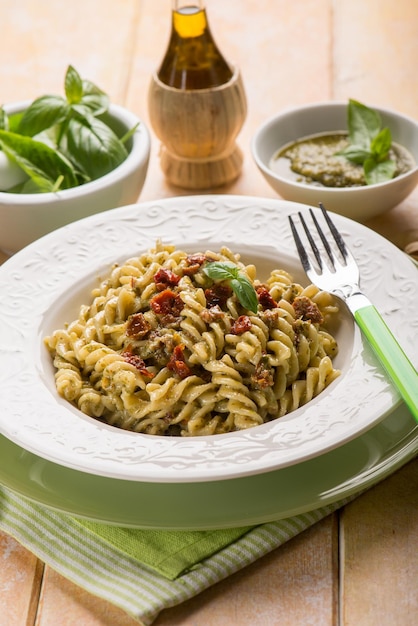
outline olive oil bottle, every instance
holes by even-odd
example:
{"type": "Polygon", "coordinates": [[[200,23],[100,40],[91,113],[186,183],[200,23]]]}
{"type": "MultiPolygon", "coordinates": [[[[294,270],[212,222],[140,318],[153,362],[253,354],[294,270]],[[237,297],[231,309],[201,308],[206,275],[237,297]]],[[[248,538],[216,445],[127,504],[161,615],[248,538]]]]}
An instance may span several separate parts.
{"type": "Polygon", "coordinates": [[[161,168],[169,183],[176,187],[192,190],[211,190],[230,183],[241,174],[243,154],[235,140],[245,120],[247,109],[246,96],[239,67],[226,61],[215,42],[209,27],[203,0],[173,0],[171,33],[167,49],[160,67],[152,74],[148,95],[148,107],[151,126],[161,143],[159,154],[161,168]]]}
{"type": "Polygon", "coordinates": [[[197,90],[213,88],[227,83],[233,77],[233,70],[223,56],[216,44],[209,27],[204,0],[173,0],[171,32],[168,47],[157,75],[161,82],[171,87],[183,90],[197,90]]]}

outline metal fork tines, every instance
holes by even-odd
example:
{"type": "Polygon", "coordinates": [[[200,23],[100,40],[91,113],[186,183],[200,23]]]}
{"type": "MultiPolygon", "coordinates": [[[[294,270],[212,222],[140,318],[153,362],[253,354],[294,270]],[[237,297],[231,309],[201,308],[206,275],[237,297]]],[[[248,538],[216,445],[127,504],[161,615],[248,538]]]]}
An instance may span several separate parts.
{"type": "Polygon", "coordinates": [[[345,301],[355,320],[372,347],[375,353],[400,392],[402,396],[418,423],[418,376],[417,372],[394,337],[376,308],[360,290],[359,283],[359,270],[355,260],[345,244],[339,232],[324,207],[320,205],[322,213],[332,237],[327,238],[312,208],[310,212],[316,233],[312,234],[301,212],[298,214],[304,233],[300,234],[293,219],[289,216],[290,225],[302,265],[308,277],[319,289],[333,293],[345,301]],[[308,253],[301,237],[307,241],[312,253],[308,253]],[[333,244],[328,243],[332,238],[333,244]]]}
{"type": "Polygon", "coordinates": [[[344,299],[355,294],[360,294],[359,281],[359,270],[355,260],[345,243],[341,235],[322,204],[319,205],[335,246],[335,252],[312,209],[308,209],[316,231],[318,243],[309,229],[302,213],[297,213],[316,263],[316,267],[312,262],[295,224],[294,220],[289,216],[290,225],[300,259],[303,267],[310,280],[320,288],[335,293],[344,299]],[[318,244],[324,250],[321,254],[318,244]]]}

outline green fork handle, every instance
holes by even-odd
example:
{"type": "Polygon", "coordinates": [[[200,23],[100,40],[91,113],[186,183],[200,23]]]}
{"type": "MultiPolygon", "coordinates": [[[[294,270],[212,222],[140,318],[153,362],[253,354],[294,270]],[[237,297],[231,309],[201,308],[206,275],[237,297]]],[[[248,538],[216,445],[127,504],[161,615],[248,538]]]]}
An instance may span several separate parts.
{"type": "Polygon", "coordinates": [[[376,308],[371,304],[360,308],[354,312],[354,317],[358,325],[368,340],[381,363],[396,386],[406,404],[417,422],[418,422],[418,373],[394,337],[376,308]]]}

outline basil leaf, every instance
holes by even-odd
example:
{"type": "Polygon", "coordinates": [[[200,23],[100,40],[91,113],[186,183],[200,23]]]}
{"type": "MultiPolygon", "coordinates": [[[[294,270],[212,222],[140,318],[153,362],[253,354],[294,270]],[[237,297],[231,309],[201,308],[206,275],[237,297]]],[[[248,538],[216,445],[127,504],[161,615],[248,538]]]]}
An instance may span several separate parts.
{"type": "Polygon", "coordinates": [[[0,107],[0,129],[4,130],[8,130],[8,125],[9,127],[8,121],[8,117],[3,107],[0,107]]]}
{"type": "Polygon", "coordinates": [[[61,175],[54,183],[48,178],[44,177],[41,173],[37,172],[33,172],[32,177],[27,180],[20,186],[19,193],[49,193],[58,191],[63,180],[61,175]]]}
{"type": "Polygon", "coordinates": [[[125,145],[134,134],[138,128],[140,124],[140,122],[139,122],[136,124],[121,137],[120,140],[125,145]]]}
{"type": "Polygon", "coordinates": [[[92,116],[89,119],[85,117],[73,118],[69,121],[67,132],[67,150],[70,157],[73,160],[86,172],[91,179],[96,179],[115,169],[118,165],[124,161],[128,154],[126,149],[112,130],[105,124],[98,119],[92,116]]]}
{"type": "Polygon", "coordinates": [[[255,313],[258,311],[258,299],[254,288],[251,282],[246,275],[242,273],[236,265],[230,262],[213,262],[206,265],[203,270],[208,276],[214,280],[228,281],[232,289],[243,307],[255,313]]]}
{"type": "Polygon", "coordinates": [[[377,156],[379,160],[386,158],[392,144],[392,139],[390,130],[387,128],[383,128],[376,136],[371,143],[371,150],[373,154],[377,156]]]}
{"type": "Polygon", "coordinates": [[[381,119],[380,114],[357,101],[350,99],[348,106],[348,124],[350,145],[342,151],[335,153],[363,166],[365,180],[368,185],[389,180],[396,174],[396,164],[387,158],[392,144],[391,131],[387,128],[381,128],[381,119]]]}
{"type": "Polygon", "coordinates": [[[83,94],[83,88],[82,81],[80,76],[73,66],[69,65],[67,69],[64,82],[65,95],[69,104],[79,103],[83,94]]]}
{"type": "MultiPolygon", "coordinates": [[[[57,149],[58,140],[60,135],[59,128],[55,126],[47,129],[38,134],[33,136],[32,139],[33,139],[47,145],[53,149],[57,149]]],[[[60,150],[61,152],[61,147],[60,150]]]]}
{"type": "Polygon", "coordinates": [[[80,119],[81,118],[86,118],[88,121],[88,118],[92,117],[94,113],[93,112],[89,106],[82,102],[78,103],[71,106],[71,110],[72,114],[76,114],[75,117],[80,119]]]}
{"type": "Polygon", "coordinates": [[[208,276],[214,280],[229,280],[233,278],[237,278],[239,271],[236,265],[232,263],[228,262],[212,262],[204,266],[203,270],[208,276]]]}
{"type": "Polygon", "coordinates": [[[90,111],[94,113],[94,115],[99,115],[107,111],[109,107],[110,101],[108,95],[91,82],[87,80],[82,80],[83,90],[83,94],[81,100],[82,103],[89,108],[90,111]]]}
{"type": "Polygon", "coordinates": [[[15,113],[8,115],[7,126],[5,129],[14,132],[19,132],[18,130],[20,122],[23,116],[23,112],[17,112],[19,113],[15,113]]]}
{"type": "Polygon", "coordinates": [[[365,176],[366,181],[368,185],[373,184],[384,182],[393,178],[396,170],[396,165],[394,161],[388,159],[384,161],[378,162],[374,158],[370,158],[365,161],[363,165],[365,176]]]}
{"type": "Polygon", "coordinates": [[[23,112],[9,114],[5,111],[4,107],[0,106],[0,129],[14,132],[18,132],[17,130],[21,119],[23,116],[23,112]]]}
{"type": "Polygon", "coordinates": [[[381,119],[379,113],[356,101],[350,98],[348,106],[348,123],[350,143],[369,149],[372,139],[379,133],[381,126],[381,119]]]}
{"type": "Polygon", "coordinates": [[[241,304],[245,308],[253,312],[253,313],[257,313],[258,309],[258,300],[257,295],[252,284],[247,277],[240,273],[239,278],[230,279],[230,285],[241,304]]]}
{"type": "Polygon", "coordinates": [[[0,146],[9,158],[20,166],[39,188],[47,186],[49,180],[49,190],[52,190],[58,178],[62,177],[62,188],[72,187],[78,184],[77,178],[73,167],[60,153],[46,145],[29,137],[6,131],[0,130],[0,146]]]}
{"type": "Polygon", "coordinates": [[[337,153],[336,154],[344,157],[353,162],[358,164],[362,164],[366,159],[370,157],[371,153],[367,150],[357,145],[349,145],[343,150],[337,153]]]}
{"type": "Polygon", "coordinates": [[[25,111],[21,119],[17,130],[19,134],[23,135],[32,136],[37,135],[46,129],[63,122],[66,118],[69,112],[69,106],[63,97],[47,95],[36,99],[32,103],[25,111]]]}

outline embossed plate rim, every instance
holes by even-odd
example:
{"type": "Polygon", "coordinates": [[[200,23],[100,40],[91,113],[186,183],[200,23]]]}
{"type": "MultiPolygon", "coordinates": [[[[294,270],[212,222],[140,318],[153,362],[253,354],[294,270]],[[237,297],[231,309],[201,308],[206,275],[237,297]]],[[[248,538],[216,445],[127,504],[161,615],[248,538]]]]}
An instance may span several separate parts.
{"type": "MultiPolygon", "coordinates": [[[[240,246],[271,245],[280,253],[297,257],[287,224],[287,215],[308,208],[292,202],[247,196],[206,195],[179,197],[141,203],[105,212],[71,224],[44,237],[15,255],[0,268],[0,287],[3,297],[0,303],[0,382],[2,389],[0,404],[0,432],[22,447],[48,460],[89,473],[130,480],[157,482],[190,482],[220,480],[270,471],[307,460],[334,448],[366,431],[382,419],[399,404],[399,398],[358,333],[349,370],[343,380],[310,403],[287,417],[247,431],[219,436],[184,439],[154,437],[117,430],[84,416],[57,397],[51,386],[52,371],[46,364],[42,344],[43,326],[48,310],[60,296],[96,267],[110,266],[114,260],[148,248],[158,237],[179,245],[189,241],[191,230],[206,249],[221,238],[238,252],[240,246]],[[345,412],[336,414],[336,407],[345,412]]],[[[414,266],[397,248],[365,226],[336,215],[337,225],[358,257],[365,290],[378,307],[412,359],[416,357],[416,326],[411,326],[412,312],[418,308],[418,297],[412,294],[410,286],[416,279],[414,266]]]]}

